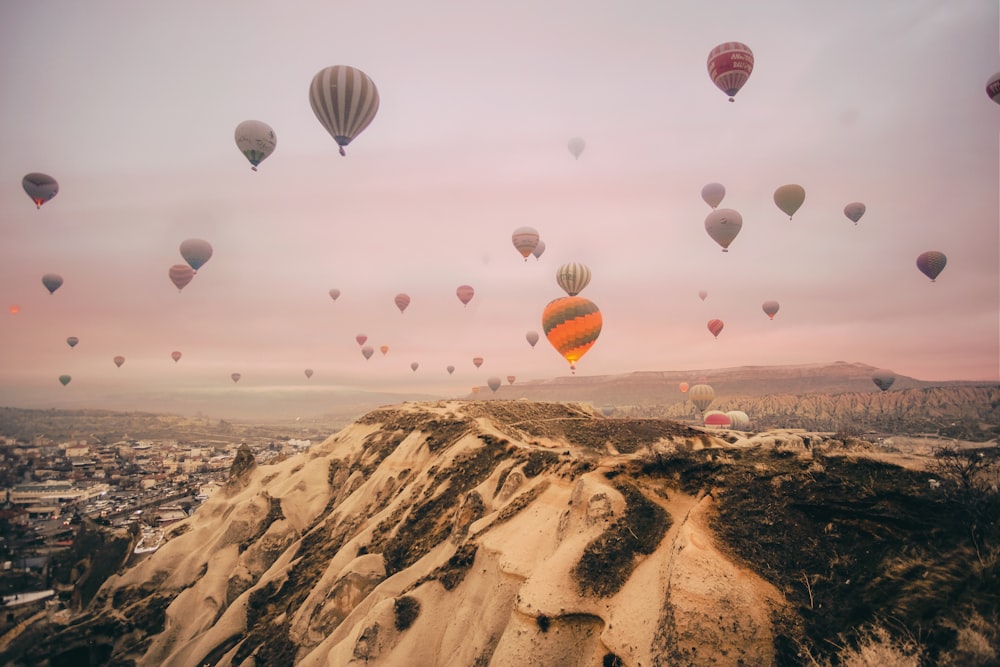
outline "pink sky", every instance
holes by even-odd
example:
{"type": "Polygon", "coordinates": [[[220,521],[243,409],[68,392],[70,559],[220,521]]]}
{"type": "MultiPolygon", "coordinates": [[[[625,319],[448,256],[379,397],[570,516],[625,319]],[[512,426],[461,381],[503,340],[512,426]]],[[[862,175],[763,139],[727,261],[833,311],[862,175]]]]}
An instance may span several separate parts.
{"type": "Polygon", "coordinates": [[[604,314],[604,331],[576,371],[583,375],[844,360],[872,364],[924,380],[1000,378],[1000,107],[985,96],[985,81],[1000,68],[998,5],[978,0],[815,3],[548,2],[468,3],[295,3],[295,9],[267,2],[80,3],[67,1],[0,5],[0,305],[0,406],[116,405],[111,396],[226,391],[324,391],[335,387],[457,395],[495,375],[528,380],[567,374],[567,364],[543,338],[533,350],[524,340],[547,302],[563,295],[553,276],[564,261],[591,267],[594,279],[583,292],[604,314]],[[342,157],[308,105],[308,84],[319,68],[349,64],[368,72],[380,90],[380,113],[342,157]],[[713,45],[736,39],[754,49],[756,69],[732,105],[708,78],[705,60],[713,45]],[[741,212],[743,229],[726,254],[705,233],[701,187],[711,181],[727,186],[723,206],[741,212]],[[277,132],[277,149],[255,174],[233,143],[233,129],[248,118],[266,122],[277,132]],[[166,277],[182,240],[208,239],[216,253],[180,295],[166,277]],[[60,195],[37,211],[21,188],[21,177],[37,170],[59,179],[60,195]],[[511,231],[524,224],[537,228],[548,249],[525,263],[510,242],[511,231]],[[771,193],[785,183],[801,183],[807,198],[792,222],[774,205],[771,193]],[[945,252],[949,263],[935,284],[916,270],[915,257],[926,249],[945,252]],[[365,361],[354,338],[360,332],[391,351],[365,361]],[[854,226],[841,211],[852,200],[866,203],[866,215],[854,226]],[[53,296],[40,283],[50,271],[66,281],[53,296]],[[477,289],[467,308],[454,295],[460,283],[477,289]],[[574,135],[588,142],[578,161],[566,149],[574,135]],[[767,298],[782,304],[773,322],[760,309],[767,298]],[[405,315],[392,302],[398,291],[413,297],[405,315]],[[711,317],[726,322],[717,341],[705,327],[711,317]]]}

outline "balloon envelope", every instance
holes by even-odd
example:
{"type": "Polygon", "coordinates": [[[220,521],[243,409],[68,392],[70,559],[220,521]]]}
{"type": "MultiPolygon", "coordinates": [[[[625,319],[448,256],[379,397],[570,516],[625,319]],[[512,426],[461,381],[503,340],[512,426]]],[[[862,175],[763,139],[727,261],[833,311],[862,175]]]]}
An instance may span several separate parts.
{"type": "Polygon", "coordinates": [[[539,242],[539,234],[534,228],[526,226],[516,228],[512,235],[512,242],[517,251],[526,259],[533,251],[539,242]]]}
{"type": "Polygon", "coordinates": [[[498,377],[490,377],[487,381],[487,386],[491,389],[494,394],[501,385],[501,379],[498,377]]]}
{"type": "Polygon", "coordinates": [[[778,302],[774,300],[768,300],[762,303],[762,309],[768,316],[772,321],[774,316],[778,311],[780,306],[778,302]]]}
{"type": "Polygon", "coordinates": [[[540,239],[533,250],[531,254],[537,259],[544,253],[546,246],[545,241],[540,239]]]}
{"type": "Polygon", "coordinates": [[[535,346],[539,339],[539,334],[535,331],[529,331],[525,333],[525,337],[530,346],[533,347],[535,346]]]}
{"type": "Polygon", "coordinates": [[[79,341],[78,337],[74,336],[71,336],[66,339],[67,344],[72,348],[76,346],[77,345],[79,341]]]}
{"type": "Polygon", "coordinates": [[[179,361],[183,354],[179,351],[173,351],[171,354],[171,358],[173,359],[175,363],[179,361]]]}
{"type": "Polygon", "coordinates": [[[481,357],[477,356],[478,357],[474,357],[472,361],[476,368],[480,368],[483,363],[485,358],[481,357]]]}
{"type": "Polygon", "coordinates": [[[575,296],[581,292],[589,283],[591,279],[591,271],[586,265],[574,262],[562,265],[557,271],[556,276],[556,280],[559,286],[570,296],[575,296]]]}
{"type": "Polygon", "coordinates": [[[418,368],[419,366],[418,362],[413,362],[410,364],[411,370],[415,372],[418,368]]]}
{"type": "Polygon", "coordinates": [[[168,274],[171,281],[180,292],[185,286],[189,284],[195,275],[195,271],[188,264],[178,264],[170,267],[168,274]]]}
{"type": "Polygon", "coordinates": [[[704,425],[717,428],[725,428],[731,425],[732,421],[728,414],[717,410],[714,410],[704,413],[704,425]]]}
{"type": "Polygon", "coordinates": [[[738,212],[732,209],[715,209],[705,218],[705,228],[710,237],[722,247],[722,252],[728,252],[728,247],[740,232],[742,225],[742,217],[738,212]]]}
{"type": "Polygon", "coordinates": [[[330,297],[335,301],[340,296],[341,292],[340,290],[335,288],[330,288],[329,293],[330,297]]]}
{"type": "Polygon", "coordinates": [[[255,120],[247,120],[238,124],[235,130],[235,142],[241,152],[251,164],[253,170],[257,171],[257,166],[273,152],[276,146],[276,136],[272,128],[264,122],[255,120]]]}
{"type": "Polygon", "coordinates": [[[60,375],[58,379],[63,386],[66,386],[71,380],[71,376],[69,375],[60,375]]]}
{"type": "Polygon", "coordinates": [[[794,214],[801,206],[805,198],[805,191],[802,186],[795,184],[789,184],[781,186],[775,190],[773,197],[776,205],[791,218],[794,214]]]}
{"type": "Polygon", "coordinates": [[[383,356],[386,355],[389,350],[389,346],[385,345],[381,345],[380,347],[380,351],[383,356]]]}
{"type": "Polygon", "coordinates": [[[750,420],[748,415],[742,411],[729,411],[725,413],[731,419],[731,428],[737,430],[741,430],[745,431],[750,429],[750,420]]]}
{"type": "Polygon", "coordinates": [[[945,255],[938,251],[927,251],[919,255],[916,261],[916,265],[920,271],[934,282],[939,274],[942,272],[946,265],[947,259],[945,255]]]}
{"type": "Polygon", "coordinates": [[[857,224],[866,211],[866,205],[860,202],[853,202],[845,205],[844,212],[845,216],[856,224],[857,224]]]}
{"type": "Polygon", "coordinates": [[[63,283],[63,279],[60,275],[52,273],[48,273],[42,276],[42,283],[51,294],[55,292],[63,283]]]}
{"type": "Polygon", "coordinates": [[[719,183],[709,183],[702,188],[701,195],[704,201],[713,209],[719,205],[725,196],[725,187],[719,183]]]}
{"type": "Polygon", "coordinates": [[[579,137],[573,137],[568,142],[568,150],[577,160],[584,150],[585,148],[585,140],[579,137]]]}
{"type": "Polygon", "coordinates": [[[709,385],[705,384],[697,384],[689,388],[688,395],[693,404],[700,410],[703,411],[709,406],[714,399],[715,395],[713,388],[709,385]]]}
{"type": "Polygon", "coordinates": [[[304,373],[307,378],[311,378],[314,372],[313,369],[306,369],[305,368],[304,373]]]}
{"type": "Polygon", "coordinates": [[[349,66],[338,65],[325,68],[316,73],[310,85],[309,94],[310,104],[317,118],[338,144],[340,155],[346,155],[344,148],[373,121],[379,107],[379,93],[372,79],[359,69],[349,66]]]}
{"type": "Polygon", "coordinates": [[[374,352],[373,347],[366,345],[362,347],[361,352],[365,359],[367,360],[371,358],[374,352]]]}
{"type": "Polygon", "coordinates": [[[181,242],[179,247],[180,253],[183,258],[195,272],[199,269],[212,257],[213,249],[210,243],[201,239],[192,238],[181,242]]]}
{"type": "Polygon", "coordinates": [[[689,383],[685,382],[681,382],[680,384],[679,382],[679,388],[682,393],[686,393],[689,389],[689,383]]]}
{"type": "Polygon", "coordinates": [[[57,181],[49,175],[42,173],[29,173],[22,178],[22,185],[25,191],[38,208],[48,201],[55,197],[58,192],[59,188],[57,181]]]}
{"type": "Polygon", "coordinates": [[[235,383],[239,381],[241,377],[241,373],[232,373],[231,376],[232,381],[235,383]]]}
{"type": "Polygon", "coordinates": [[[698,293],[699,298],[703,301],[707,298],[708,294],[709,293],[705,290],[700,290],[698,293]]]}
{"type": "Polygon", "coordinates": [[[717,338],[719,334],[722,330],[724,326],[723,320],[718,319],[712,319],[708,321],[707,326],[708,330],[717,338]]]}
{"type": "Polygon", "coordinates": [[[465,305],[469,303],[473,297],[475,292],[471,286],[467,285],[461,285],[456,290],[456,294],[459,300],[465,305]]]}
{"type": "Polygon", "coordinates": [[[585,298],[578,296],[568,296],[551,301],[545,308],[542,314],[542,324],[545,335],[554,348],[569,362],[571,370],[575,370],[575,363],[587,353],[596,341],[601,331],[603,324],[602,316],[596,304],[585,298]]]}
{"type": "Polygon", "coordinates": [[[506,376],[508,383],[512,385],[515,381],[516,380],[516,376],[512,375],[507,375],[509,376],[506,376]]]}
{"type": "Polygon", "coordinates": [[[446,368],[446,369],[449,374],[450,375],[454,373],[455,367],[452,365],[448,365],[446,368]]]}
{"type": "Polygon", "coordinates": [[[872,380],[879,389],[884,392],[888,390],[892,386],[896,379],[896,376],[894,372],[888,369],[878,369],[873,373],[872,380]]]}
{"type": "Polygon", "coordinates": [[[986,89],[987,95],[996,103],[1000,104],[1000,71],[992,76],[990,78],[987,82],[986,89]]]}
{"type": "Polygon", "coordinates": [[[364,334],[359,334],[357,335],[356,335],[355,339],[359,346],[363,346],[364,344],[367,340],[367,336],[364,334]]]}
{"type": "Polygon", "coordinates": [[[113,362],[114,362],[116,366],[120,368],[123,364],[125,360],[125,357],[120,355],[114,357],[113,362]]]}
{"type": "Polygon", "coordinates": [[[752,52],[745,44],[738,42],[728,42],[717,45],[710,51],[707,61],[708,74],[713,83],[728,96],[730,102],[734,101],[734,97],[747,81],[753,69],[754,63],[754,57],[752,52]]]}
{"type": "Polygon", "coordinates": [[[410,302],[410,298],[407,294],[401,293],[395,296],[394,300],[395,304],[401,313],[405,311],[408,306],[410,302]]]}

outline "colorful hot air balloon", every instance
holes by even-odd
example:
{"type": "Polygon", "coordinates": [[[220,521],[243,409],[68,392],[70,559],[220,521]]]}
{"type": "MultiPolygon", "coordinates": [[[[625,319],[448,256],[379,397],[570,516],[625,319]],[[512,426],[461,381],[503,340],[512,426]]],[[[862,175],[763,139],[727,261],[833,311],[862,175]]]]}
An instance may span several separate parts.
{"type": "Polygon", "coordinates": [[[174,351],[171,353],[171,357],[175,363],[179,361],[181,359],[182,355],[183,354],[179,351],[174,351]]]}
{"type": "Polygon", "coordinates": [[[380,351],[383,356],[385,356],[389,350],[389,346],[387,345],[381,345],[380,347],[380,351]]]}
{"type": "Polygon", "coordinates": [[[527,256],[531,254],[539,242],[539,236],[538,231],[531,227],[524,226],[516,229],[512,234],[512,242],[517,251],[524,257],[527,262],[527,256]]]}
{"type": "Polygon", "coordinates": [[[308,380],[309,379],[311,378],[314,372],[313,369],[308,369],[308,368],[303,371],[308,380]]]}
{"type": "Polygon", "coordinates": [[[896,376],[894,372],[888,369],[877,369],[872,376],[872,380],[879,389],[884,392],[888,390],[892,386],[896,379],[896,376]]]}
{"type": "Polygon", "coordinates": [[[460,285],[456,290],[456,295],[463,305],[467,305],[473,297],[475,292],[472,286],[466,285],[460,285]]]}
{"type": "Polygon", "coordinates": [[[20,311],[20,306],[15,304],[16,305],[10,305],[8,311],[9,309],[10,314],[15,315],[19,313],[20,311]]]}
{"type": "Polygon", "coordinates": [[[537,259],[543,254],[546,248],[545,241],[540,239],[533,250],[531,254],[537,259]]]}
{"type": "Polygon", "coordinates": [[[449,375],[453,374],[454,370],[455,370],[455,366],[451,365],[447,365],[446,369],[449,375]]]}
{"type": "Polygon", "coordinates": [[[920,271],[934,282],[938,276],[946,266],[947,260],[946,256],[942,253],[938,251],[927,251],[919,255],[916,261],[916,265],[920,271]]]}
{"type": "Polygon", "coordinates": [[[68,385],[68,384],[71,380],[71,376],[69,375],[60,375],[58,379],[60,383],[64,386],[68,385]]]}
{"type": "Polygon", "coordinates": [[[410,364],[411,370],[415,372],[418,368],[419,366],[418,362],[413,362],[410,364]]]}
{"type": "Polygon", "coordinates": [[[506,378],[509,384],[512,385],[516,380],[516,376],[512,375],[507,375],[506,378]]]}
{"type": "Polygon", "coordinates": [[[364,334],[360,334],[356,335],[355,339],[359,346],[363,346],[367,340],[367,336],[364,334]]]}
{"type": "Polygon", "coordinates": [[[188,264],[178,264],[170,267],[168,274],[171,281],[177,288],[179,292],[187,285],[191,282],[196,272],[188,264]]]}
{"type": "Polygon", "coordinates": [[[742,225],[742,217],[738,212],[732,209],[715,209],[705,218],[705,228],[710,237],[722,247],[722,252],[728,252],[728,247],[740,232],[742,225]]]}
{"type": "Polygon", "coordinates": [[[705,290],[700,290],[698,293],[699,298],[703,301],[707,298],[708,294],[709,293],[705,290]]]}
{"type": "Polygon", "coordinates": [[[570,296],[576,296],[580,292],[589,284],[591,277],[591,271],[586,265],[574,262],[562,265],[556,272],[556,280],[559,286],[570,296]]]}
{"type": "Polygon", "coordinates": [[[844,213],[847,218],[853,221],[855,225],[856,225],[867,209],[864,203],[858,202],[853,202],[846,205],[844,209],[844,213]]]}
{"type": "Polygon", "coordinates": [[[571,371],[575,371],[575,364],[595,343],[602,329],[603,319],[598,307],[588,299],[578,296],[569,296],[556,299],[547,304],[542,315],[542,324],[545,335],[554,348],[569,362],[571,371]]]}
{"type": "Polygon", "coordinates": [[[795,184],[787,184],[776,189],[773,196],[774,201],[778,208],[787,214],[791,220],[793,215],[800,207],[804,201],[805,197],[805,191],[802,186],[795,184]]]}
{"type": "Polygon", "coordinates": [[[585,140],[579,137],[574,137],[569,140],[568,145],[569,151],[577,160],[585,148],[585,140]]]}
{"type": "Polygon", "coordinates": [[[535,331],[528,331],[525,335],[526,340],[532,348],[535,346],[539,339],[539,334],[535,331]]]}
{"type": "Polygon", "coordinates": [[[704,413],[703,421],[705,426],[717,428],[727,428],[731,426],[732,421],[728,414],[717,410],[712,410],[704,413]]]}
{"type": "Polygon", "coordinates": [[[713,182],[705,185],[702,189],[701,194],[703,199],[711,208],[715,209],[721,202],[725,195],[725,188],[722,184],[713,182]]]}
{"type": "Polygon", "coordinates": [[[79,342],[79,338],[75,336],[71,336],[66,339],[66,341],[69,346],[69,347],[74,348],[79,342]]]}
{"type": "Polygon", "coordinates": [[[752,51],[744,44],[737,42],[726,42],[717,46],[710,51],[707,61],[708,74],[713,83],[728,96],[730,102],[734,102],[734,97],[746,82],[752,72],[754,64],[754,57],[752,51]]]}
{"type": "Polygon", "coordinates": [[[712,402],[715,396],[714,390],[710,385],[704,384],[696,384],[689,389],[688,394],[689,398],[692,402],[700,411],[704,411],[712,402]]]}
{"type": "Polygon", "coordinates": [[[409,304],[411,299],[408,295],[404,293],[400,293],[395,296],[394,301],[401,314],[405,311],[409,304]]]}
{"type": "Polygon", "coordinates": [[[192,238],[184,240],[179,246],[180,254],[192,269],[196,272],[210,259],[213,253],[213,249],[210,243],[201,239],[192,238]]]}
{"type": "Polygon", "coordinates": [[[336,301],[341,294],[341,290],[334,288],[329,289],[329,294],[332,300],[336,301]]]}
{"type": "Polygon", "coordinates": [[[120,368],[123,364],[125,360],[125,356],[118,355],[113,358],[113,362],[114,362],[116,366],[120,368]]]}
{"type": "Polygon", "coordinates": [[[324,68],[315,75],[309,88],[309,98],[311,106],[317,118],[338,144],[340,155],[346,155],[344,148],[372,122],[379,108],[379,96],[377,88],[371,78],[361,70],[348,66],[338,65],[324,68]]]}
{"type": "Polygon", "coordinates": [[[40,209],[43,204],[55,197],[59,190],[58,182],[49,175],[41,173],[29,173],[22,178],[22,185],[25,191],[31,199],[36,204],[36,208],[40,209]]]}
{"type": "Polygon", "coordinates": [[[373,347],[365,345],[361,348],[361,352],[365,359],[367,360],[371,358],[374,352],[373,347]]]}
{"type": "Polygon", "coordinates": [[[43,274],[42,283],[52,295],[63,283],[63,279],[60,275],[52,273],[43,274]]]}
{"type": "Polygon", "coordinates": [[[247,120],[238,124],[235,130],[235,142],[241,152],[251,164],[253,171],[257,171],[258,165],[272,153],[276,146],[276,136],[272,128],[264,122],[253,120],[247,120]]]}
{"type": "Polygon", "coordinates": [[[237,383],[240,379],[242,374],[238,373],[231,373],[231,378],[234,383],[237,383]]]}
{"type": "Polygon", "coordinates": [[[750,427],[750,418],[744,411],[734,411],[726,411],[726,415],[730,418],[731,424],[730,428],[736,430],[747,431],[750,427]]]}
{"type": "Polygon", "coordinates": [[[472,361],[476,368],[480,368],[484,362],[484,358],[480,356],[476,356],[478,357],[474,357],[472,361]]]}
{"type": "Polygon", "coordinates": [[[988,97],[996,103],[1000,104],[1000,71],[989,78],[986,85],[986,90],[988,97]]]}
{"type": "Polygon", "coordinates": [[[494,394],[502,384],[500,378],[494,376],[487,379],[487,385],[492,391],[494,394]]]}
{"type": "Polygon", "coordinates": [[[780,306],[778,302],[774,300],[768,300],[763,302],[762,307],[763,312],[768,315],[769,319],[773,320],[775,315],[778,311],[780,306]]]}
{"type": "Polygon", "coordinates": [[[716,339],[722,330],[724,326],[723,320],[717,319],[712,319],[708,321],[707,326],[708,330],[712,333],[716,339]]]}
{"type": "Polygon", "coordinates": [[[679,389],[682,393],[686,393],[688,391],[689,387],[689,383],[685,382],[680,382],[679,385],[679,389]]]}

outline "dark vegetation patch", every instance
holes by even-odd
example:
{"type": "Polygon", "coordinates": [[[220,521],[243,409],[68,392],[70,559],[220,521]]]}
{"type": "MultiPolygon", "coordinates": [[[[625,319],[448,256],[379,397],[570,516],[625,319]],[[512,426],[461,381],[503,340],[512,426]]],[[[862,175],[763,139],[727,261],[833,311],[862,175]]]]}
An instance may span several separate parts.
{"type": "Polygon", "coordinates": [[[526,458],[522,471],[526,478],[533,478],[545,471],[559,462],[559,455],[551,451],[539,449],[532,449],[527,451],[526,458]]]}
{"type": "Polygon", "coordinates": [[[605,654],[602,661],[602,667],[623,667],[624,663],[620,657],[613,653],[609,652],[610,653],[605,654]]]}
{"type": "Polygon", "coordinates": [[[551,619],[547,616],[543,614],[539,614],[536,618],[536,623],[539,629],[543,633],[547,633],[550,627],[551,623],[551,619]]]}
{"type": "Polygon", "coordinates": [[[394,599],[394,606],[395,626],[397,630],[401,632],[407,630],[415,622],[419,615],[421,608],[419,600],[411,596],[404,595],[394,599]]]}

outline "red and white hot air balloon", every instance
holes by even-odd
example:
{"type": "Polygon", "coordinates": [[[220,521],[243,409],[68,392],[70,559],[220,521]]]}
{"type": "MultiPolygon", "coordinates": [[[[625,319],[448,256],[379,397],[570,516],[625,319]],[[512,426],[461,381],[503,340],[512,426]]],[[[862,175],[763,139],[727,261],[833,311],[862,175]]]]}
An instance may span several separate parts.
{"type": "Polygon", "coordinates": [[[754,57],[750,48],[741,42],[726,42],[716,46],[710,51],[707,61],[708,74],[713,83],[729,97],[729,101],[733,102],[735,96],[747,81],[754,67],[754,57]]]}

